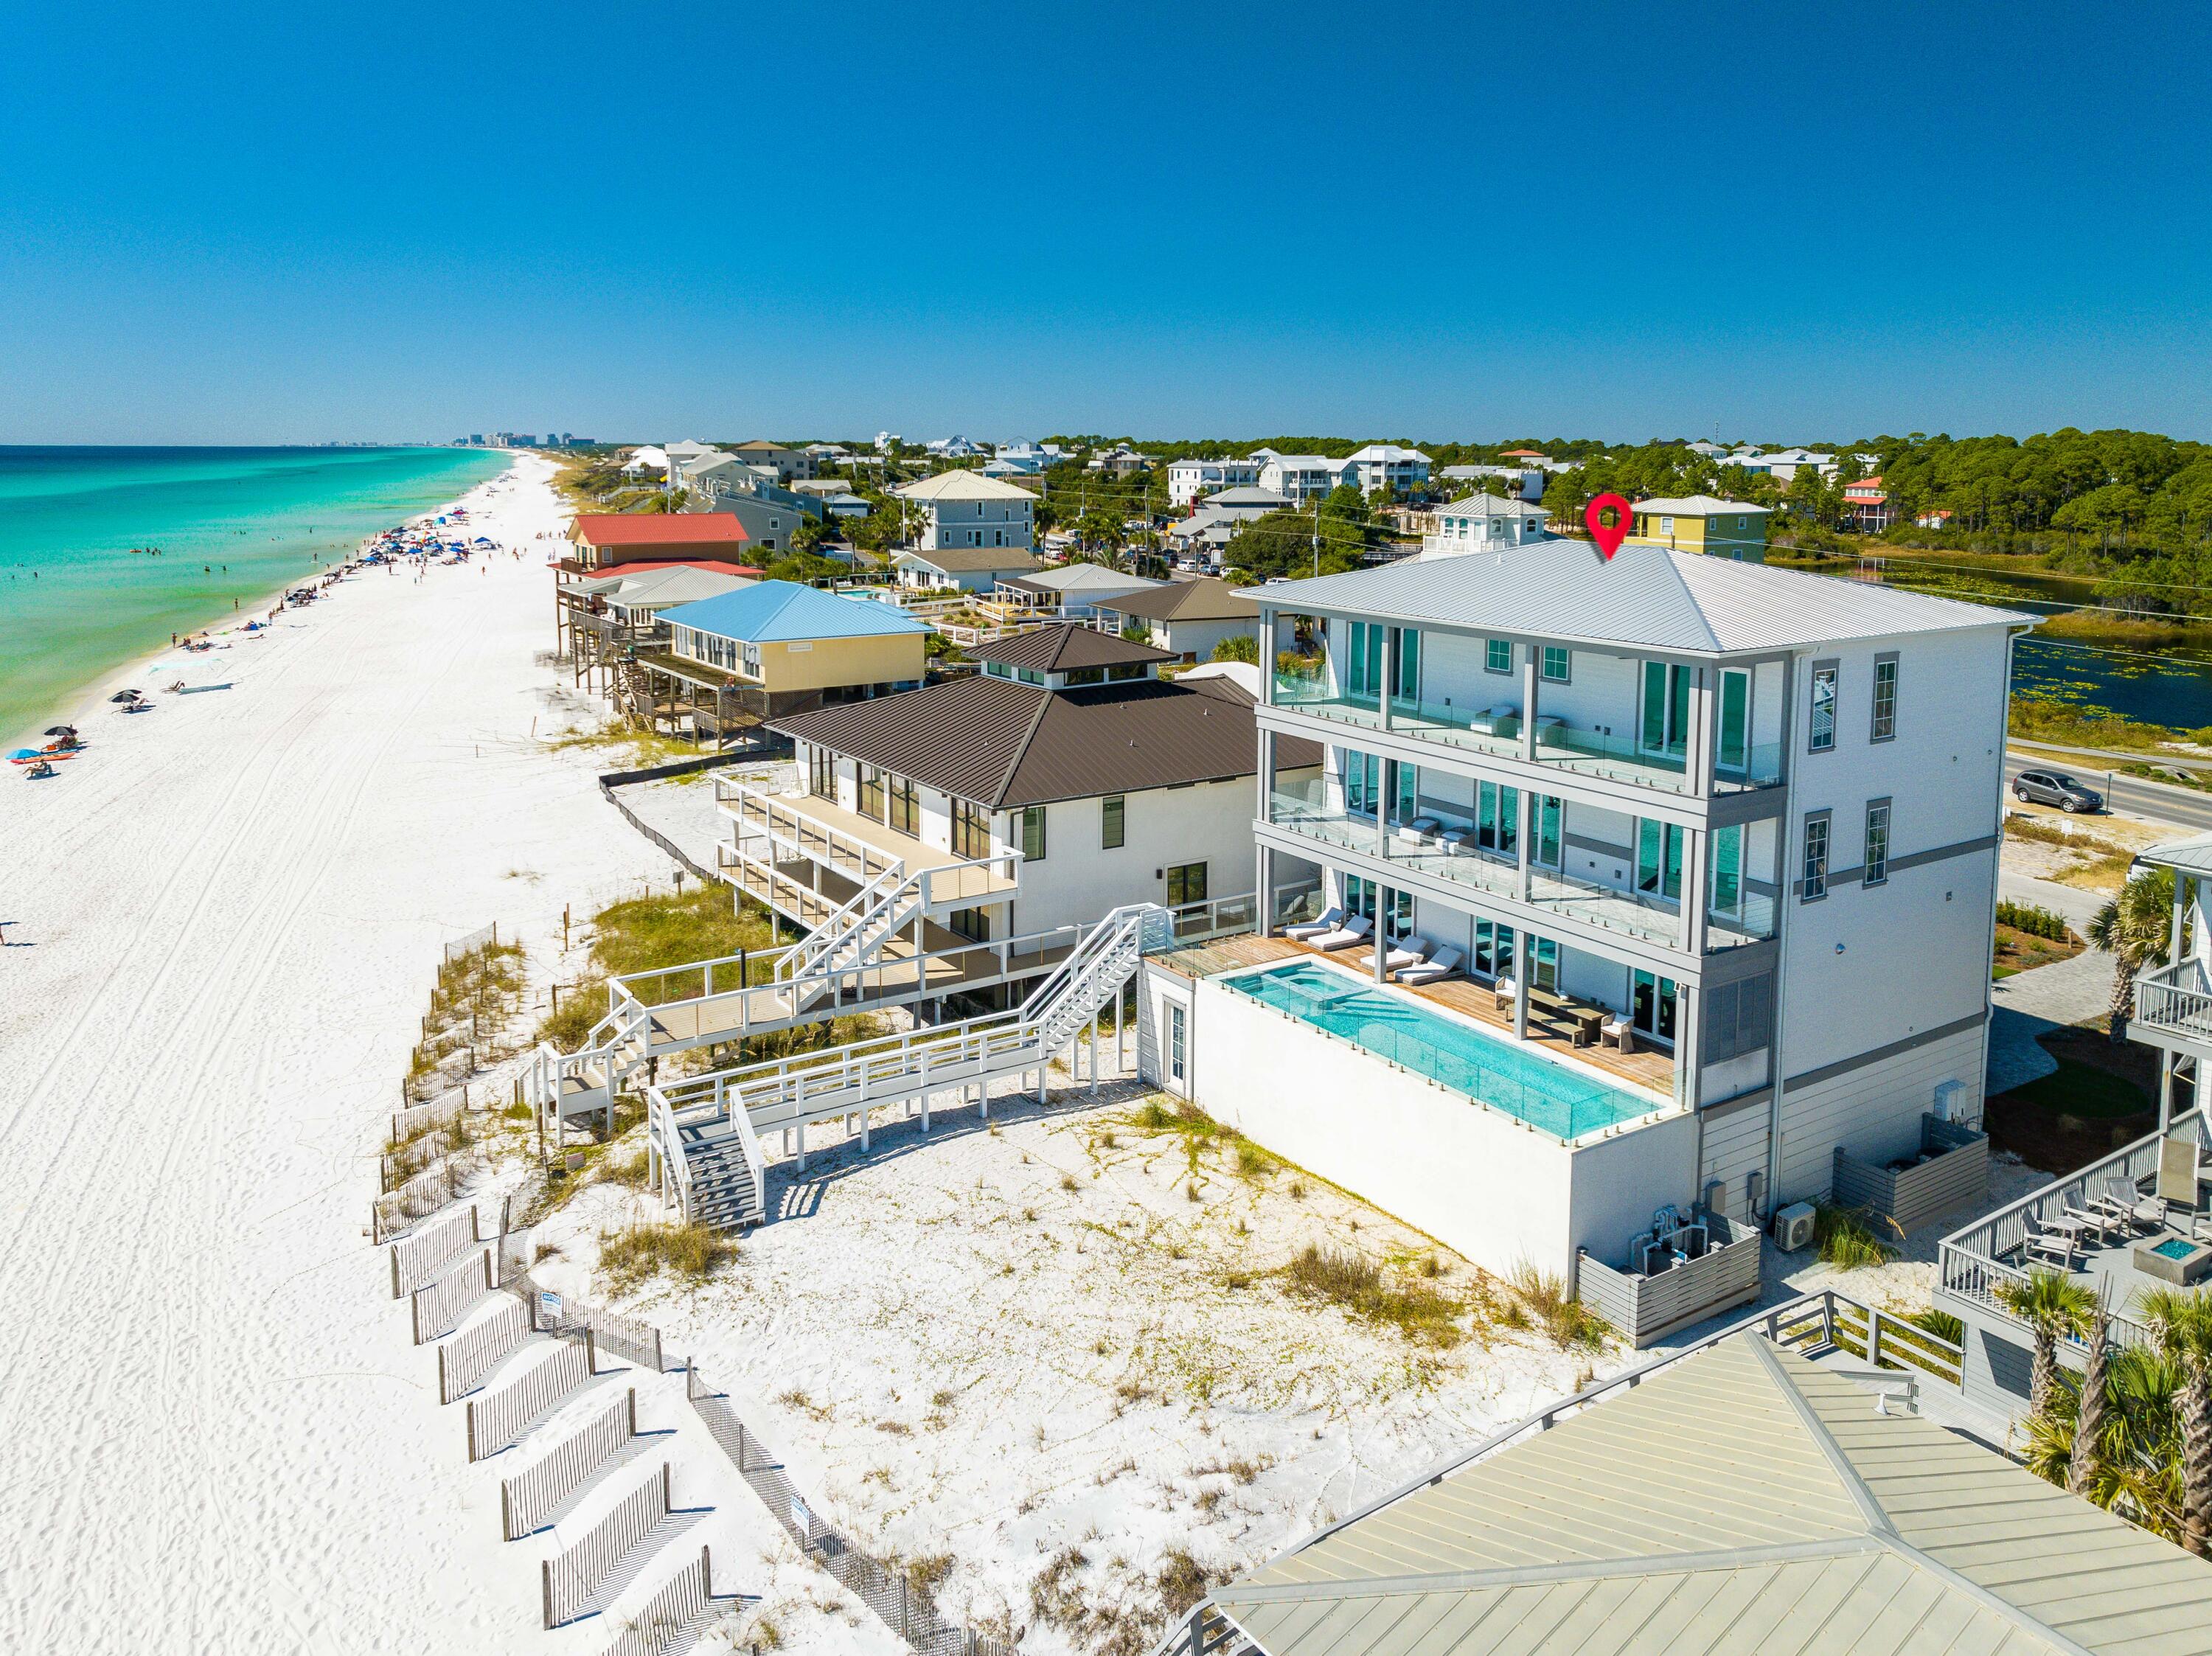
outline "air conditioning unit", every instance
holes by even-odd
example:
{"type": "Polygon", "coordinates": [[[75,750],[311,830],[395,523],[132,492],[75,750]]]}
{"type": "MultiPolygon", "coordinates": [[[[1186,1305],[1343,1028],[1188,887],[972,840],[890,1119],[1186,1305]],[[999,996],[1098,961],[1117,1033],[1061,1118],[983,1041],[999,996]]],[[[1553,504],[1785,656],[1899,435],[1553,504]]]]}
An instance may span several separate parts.
{"type": "Polygon", "coordinates": [[[1784,1252],[1796,1252],[1808,1246],[1814,1241],[1816,1219],[1815,1208],[1810,1204],[1800,1202],[1782,1208],[1775,1214],[1772,1225],[1772,1234],[1777,1246],[1784,1252]]]}

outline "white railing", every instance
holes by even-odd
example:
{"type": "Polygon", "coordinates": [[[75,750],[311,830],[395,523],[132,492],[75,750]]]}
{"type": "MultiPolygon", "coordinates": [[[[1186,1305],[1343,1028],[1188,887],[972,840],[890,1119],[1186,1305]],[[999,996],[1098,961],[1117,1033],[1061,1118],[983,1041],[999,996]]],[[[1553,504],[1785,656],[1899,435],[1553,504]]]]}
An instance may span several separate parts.
{"type": "Polygon", "coordinates": [[[927,1026],[856,1042],[831,1052],[761,1062],[671,1083],[661,1090],[675,1112],[711,1102],[726,1117],[746,1114],[753,1129],[784,1127],[843,1113],[870,1101],[893,1101],[957,1083],[986,1080],[1045,1062],[1098,1010],[1105,995],[1124,984],[1145,952],[1170,941],[1168,911],[1147,903],[1118,909],[1099,923],[1030,993],[1018,1009],[945,1026],[927,1026]]]}
{"type": "MultiPolygon", "coordinates": [[[[2029,1216],[2041,1222],[2064,1220],[2069,1210],[2092,1210],[2110,1180],[2121,1178],[2137,1188],[2158,1170],[2162,1137],[2171,1135],[2193,1137],[2201,1149],[2212,1141],[2203,1114],[2193,1112],[2176,1120],[2165,1134],[2153,1133],[2058,1181],[2001,1207],[1982,1219],[1942,1240],[1939,1247],[1937,1289],[2002,1316],[2012,1318],[2001,1296],[2006,1284],[2027,1281],[2030,1269],[2024,1253],[2029,1216]]],[[[2116,1307],[2112,1316],[2112,1338],[2125,1345],[2149,1343],[2149,1331],[2116,1307]]]]}
{"type": "Polygon", "coordinates": [[[912,904],[899,909],[896,900],[911,891],[917,900],[921,895],[899,861],[860,886],[851,899],[823,919],[808,937],[779,963],[778,977],[795,980],[817,966],[837,963],[836,957],[850,948],[865,949],[870,929],[895,935],[900,923],[911,917],[912,904]],[[884,918],[888,911],[898,918],[888,924],[884,918]]]}
{"type": "Polygon", "coordinates": [[[865,885],[885,870],[899,866],[900,859],[864,840],[811,816],[786,803],[782,796],[770,795],[742,782],[718,777],[715,786],[717,805],[735,822],[741,834],[747,828],[786,846],[800,858],[831,867],[865,885]]]}
{"type": "Polygon", "coordinates": [[[692,1181],[687,1153],[671,1106],[659,1087],[647,1088],[648,1146],[658,1156],[659,1193],[665,1202],[672,1193],[682,1217],[688,1222],[692,1216],[692,1181]]]}
{"type": "Polygon", "coordinates": [[[2137,976],[2136,982],[2136,1007],[2134,1021],[2199,1040],[2212,1041],[2212,986],[2208,986],[2205,968],[2192,960],[2137,976]]]}

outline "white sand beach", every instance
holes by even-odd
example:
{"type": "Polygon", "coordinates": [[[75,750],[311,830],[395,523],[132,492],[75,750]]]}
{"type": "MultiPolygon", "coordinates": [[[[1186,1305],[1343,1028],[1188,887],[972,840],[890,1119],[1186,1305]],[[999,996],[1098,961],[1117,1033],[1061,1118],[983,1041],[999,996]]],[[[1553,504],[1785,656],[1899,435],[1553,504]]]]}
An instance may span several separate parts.
{"type": "Polygon", "coordinates": [[[96,699],[76,719],[90,748],[50,782],[6,777],[0,820],[9,864],[0,884],[0,1105],[8,1169],[0,1208],[0,1298],[17,1340],[0,1377],[0,1649],[157,1652],[543,1652],[601,1647],[603,1625],[576,1643],[539,1633],[537,1565],[501,1549],[481,1467],[467,1479],[458,1408],[440,1409],[430,1354],[410,1349],[382,1256],[362,1234],[378,1146],[444,940],[484,925],[556,933],[562,905],[668,865],[599,798],[589,754],[550,754],[529,738],[553,677],[532,658],[552,642],[547,531],[566,515],[532,458],[473,496],[474,530],[525,553],[484,565],[355,577],[258,641],[193,658],[167,652],[135,680],[160,705],[133,718],[96,699]],[[178,676],[235,688],[185,697],[157,693],[178,676]]]}

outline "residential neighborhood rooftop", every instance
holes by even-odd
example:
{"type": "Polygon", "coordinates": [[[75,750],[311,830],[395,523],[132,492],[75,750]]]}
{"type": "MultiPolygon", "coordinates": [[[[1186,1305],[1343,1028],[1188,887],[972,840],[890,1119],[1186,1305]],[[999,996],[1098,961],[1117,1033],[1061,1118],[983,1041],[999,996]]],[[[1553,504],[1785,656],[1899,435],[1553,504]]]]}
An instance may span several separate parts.
{"type": "Polygon", "coordinates": [[[1387,614],[1418,622],[1594,644],[1715,653],[1785,649],[1808,644],[1972,628],[2033,626],[2040,616],[1838,579],[1632,543],[1602,564],[1587,541],[1553,537],[1436,561],[1416,561],[1249,589],[1249,595],[1285,611],[1387,614]]]}
{"type": "MultiPolygon", "coordinates": [[[[1252,775],[1256,767],[1256,734],[1252,697],[1226,678],[1188,684],[1148,679],[1056,691],[996,677],[974,676],[771,720],[769,727],[994,810],[1252,775]]],[[[1311,744],[1277,738],[1279,762],[1286,766],[1319,764],[1319,749],[1311,744]]]]}
{"type": "Polygon", "coordinates": [[[1655,497],[1632,502],[1632,509],[1638,512],[1655,512],[1680,516],[1706,516],[1723,514],[1750,514],[1770,515],[1771,507],[1702,494],[1686,497],[1655,497]]]}
{"type": "Polygon", "coordinates": [[[1439,509],[1437,516],[1456,518],[1497,518],[1547,519],[1549,514],[1544,507],[1516,498],[1478,494],[1462,498],[1439,509]]]}
{"type": "Polygon", "coordinates": [[[1215,1593],[1213,1602],[1268,1656],[1492,1655],[1718,1656],[1718,1653],[1815,1649],[1852,1656],[1931,1656],[1962,1651],[2184,1656],[2212,1652],[2212,1567],[1925,1419],[1879,1410],[1868,1389],[1754,1335],[1739,1335],[1557,1424],[1318,1535],[1215,1593]]]}
{"type": "Polygon", "coordinates": [[[736,516],[725,511],[692,513],[579,513],[574,520],[569,537],[601,547],[637,544],[725,543],[746,541],[746,534],[736,516]]]}
{"type": "Polygon", "coordinates": [[[1042,567],[1036,557],[1024,549],[1008,548],[944,548],[901,549],[894,554],[894,562],[913,562],[948,573],[1014,570],[1026,572],[1042,567]]]}
{"type": "Polygon", "coordinates": [[[1069,593],[1093,590],[1126,592],[1164,585],[1152,578],[1132,574],[1106,565],[1087,562],[1075,562],[1044,568],[1008,579],[1005,585],[1035,592],[1069,593]]]}
{"type": "Polygon", "coordinates": [[[1116,613],[1160,621],[1246,620],[1255,617],[1259,610],[1250,597],[1216,578],[1206,577],[1188,581],[1174,581],[1115,600],[1105,606],[1116,613]]]}
{"type": "Polygon", "coordinates": [[[1036,493],[984,475],[975,470],[955,469],[896,487],[892,492],[906,499],[916,500],[1036,500],[1036,493]]]}
{"type": "Polygon", "coordinates": [[[740,590],[666,611],[663,618],[671,623],[749,642],[793,641],[928,632],[927,623],[890,604],[838,596],[788,581],[762,581],[740,590]]]}
{"type": "Polygon", "coordinates": [[[1158,663],[1176,659],[1172,652],[1085,626],[1063,623],[1036,628],[970,647],[966,653],[977,661],[994,662],[1041,672],[1066,672],[1101,667],[1158,663]]]}

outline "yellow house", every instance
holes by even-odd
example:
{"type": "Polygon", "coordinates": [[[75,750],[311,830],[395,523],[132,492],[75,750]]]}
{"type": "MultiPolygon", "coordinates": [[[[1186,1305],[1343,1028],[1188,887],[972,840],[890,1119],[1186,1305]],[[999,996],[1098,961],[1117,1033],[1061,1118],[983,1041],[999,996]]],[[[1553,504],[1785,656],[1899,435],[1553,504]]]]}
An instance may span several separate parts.
{"type": "Polygon", "coordinates": [[[1654,545],[1753,562],[1763,562],[1767,542],[1769,508],[1703,494],[1680,498],[1651,498],[1633,503],[1634,522],[1625,543],[1654,545]]]}
{"type": "Polygon", "coordinates": [[[638,660],[658,675],[714,695],[714,717],[722,717],[732,706],[755,719],[920,686],[925,675],[926,622],[890,604],[838,596],[792,582],[764,581],[664,612],[669,633],[667,653],[638,660]]]}

